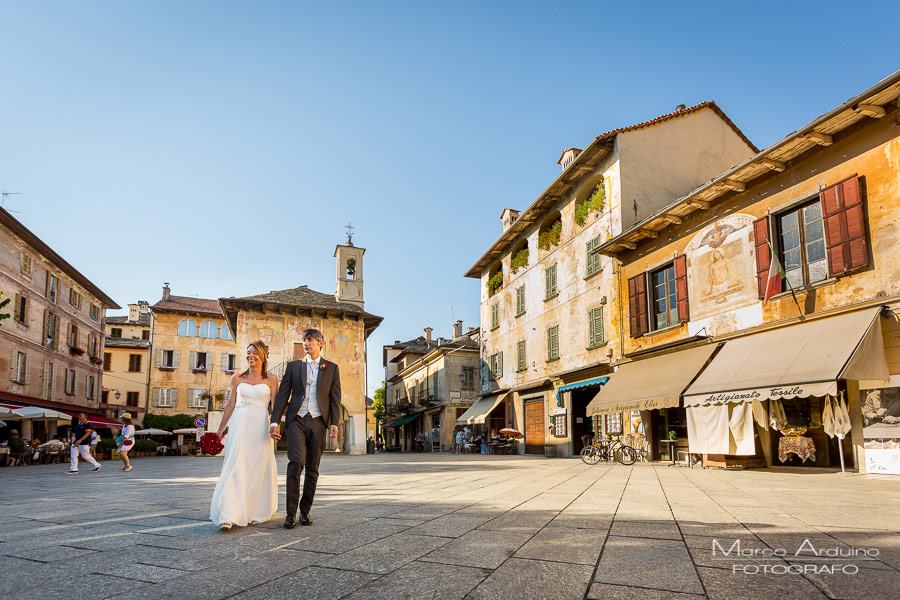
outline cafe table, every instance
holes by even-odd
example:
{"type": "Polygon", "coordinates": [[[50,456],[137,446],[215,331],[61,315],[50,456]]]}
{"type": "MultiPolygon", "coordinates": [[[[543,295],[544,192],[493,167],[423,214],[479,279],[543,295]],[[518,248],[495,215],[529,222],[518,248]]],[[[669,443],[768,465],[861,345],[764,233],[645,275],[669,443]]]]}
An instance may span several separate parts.
{"type": "Polygon", "coordinates": [[[782,463],[787,461],[790,454],[794,454],[800,458],[804,464],[808,458],[815,462],[816,458],[816,451],[815,444],[812,438],[804,436],[783,436],[779,441],[778,453],[779,459],[782,463]]]}
{"type": "Polygon", "coordinates": [[[677,440],[671,439],[662,439],[661,442],[664,443],[669,444],[669,452],[671,459],[671,464],[666,466],[677,466],[676,460],[675,445],[677,442],[677,440]]]}

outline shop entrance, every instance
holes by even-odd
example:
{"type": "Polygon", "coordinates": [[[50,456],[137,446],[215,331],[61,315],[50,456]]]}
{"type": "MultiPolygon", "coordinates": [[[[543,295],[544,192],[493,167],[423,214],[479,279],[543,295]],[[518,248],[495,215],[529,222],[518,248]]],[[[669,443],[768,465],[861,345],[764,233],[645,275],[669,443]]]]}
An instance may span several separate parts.
{"type": "Polygon", "coordinates": [[[587,406],[597,393],[597,388],[585,388],[571,390],[572,422],[572,451],[573,455],[579,454],[585,445],[583,440],[585,436],[594,437],[593,419],[586,415],[587,406]]]}
{"type": "MultiPolygon", "coordinates": [[[[833,467],[840,465],[839,440],[829,438],[825,432],[822,417],[824,406],[824,397],[781,399],[787,424],[784,431],[773,430],[772,441],[773,465],[816,467],[833,467]],[[782,457],[786,458],[785,462],[780,461],[782,457]]],[[[852,462],[852,455],[848,457],[849,436],[846,437],[845,460],[852,462]]]]}
{"type": "Polygon", "coordinates": [[[530,400],[526,400],[524,406],[525,432],[525,454],[544,454],[545,431],[544,416],[544,408],[543,397],[530,400]]]}

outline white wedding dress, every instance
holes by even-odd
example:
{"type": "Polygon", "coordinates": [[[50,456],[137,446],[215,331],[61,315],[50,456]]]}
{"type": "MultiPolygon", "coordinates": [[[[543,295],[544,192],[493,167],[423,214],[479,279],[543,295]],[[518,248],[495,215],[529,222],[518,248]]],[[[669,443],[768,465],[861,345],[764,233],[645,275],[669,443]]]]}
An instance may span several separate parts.
{"type": "Polygon", "coordinates": [[[224,439],[225,453],[222,469],[211,501],[210,518],[217,525],[228,523],[238,526],[245,526],[252,521],[261,523],[269,520],[277,509],[277,473],[274,451],[274,443],[269,434],[269,419],[268,406],[272,391],[267,384],[256,384],[240,383],[237,387],[236,404],[228,425],[228,432],[224,439]]]}

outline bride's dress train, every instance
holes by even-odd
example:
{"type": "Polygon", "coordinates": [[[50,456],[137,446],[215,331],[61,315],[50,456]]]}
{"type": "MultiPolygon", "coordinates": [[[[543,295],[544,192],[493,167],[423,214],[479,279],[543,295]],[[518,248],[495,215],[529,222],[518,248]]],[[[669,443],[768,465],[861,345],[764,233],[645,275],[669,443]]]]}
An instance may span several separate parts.
{"type": "Polygon", "coordinates": [[[269,434],[269,419],[268,408],[271,392],[267,384],[256,384],[240,383],[237,387],[236,405],[228,425],[228,433],[225,437],[225,454],[221,472],[211,501],[210,518],[217,525],[228,523],[238,526],[246,526],[252,521],[261,523],[269,520],[277,509],[277,473],[274,451],[274,443],[269,434]]]}

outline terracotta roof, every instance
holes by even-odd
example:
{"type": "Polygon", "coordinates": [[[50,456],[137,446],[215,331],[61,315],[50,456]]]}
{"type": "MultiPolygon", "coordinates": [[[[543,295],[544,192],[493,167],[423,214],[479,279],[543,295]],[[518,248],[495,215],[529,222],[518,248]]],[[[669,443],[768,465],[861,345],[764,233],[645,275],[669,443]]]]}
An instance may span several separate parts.
{"type": "Polygon", "coordinates": [[[561,198],[567,196],[582,178],[585,171],[593,170],[612,149],[616,136],[622,133],[654,126],[660,123],[695,113],[705,109],[711,110],[725,122],[754,152],[759,152],[756,147],[713,101],[706,101],[687,108],[662,115],[650,120],[605,132],[595,137],[539,196],[530,206],[520,213],[516,221],[510,225],[466,273],[465,277],[480,279],[482,273],[495,261],[530,227],[561,198]]]}
{"type": "Polygon", "coordinates": [[[653,119],[628,126],[615,129],[599,135],[596,140],[601,141],[615,137],[617,134],[652,126],[662,122],[693,113],[706,108],[710,108],[750,147],[756,152],[760,151],[717,105],[714,101],[706,101],[681,110],[677,110],[657,117],[653,119]]]}
{"type": "Polygon", "coordinates": [[[244,297],[219,298],[220,311],[224,314],[233,335],[236,329],[237,312],[246,305],[255,305],[260,310],[266,310],[266,305],[335,313],[355,315],[365,321],[366,337],[380,324],[384,318],[367,312],[361,307],[355,304],[337,301],[333,294],[327,294],[315,291],[305,286],[300,287],[273,291],[267,293],[244,297]]]}
{"type": "Polygon", "coordinates": [[[106,318],[106,324],[126,325],[139,326],[150,326],[150,313],[146,314],[141,314],[138,321],[130,321],[128,316],[114,316],[106,318]]]}
{"type": "Polygon", "coordinates": [[[170,295],[168,299],[163,299],[151,306],[151,309],[158,312],[179,312],[202,313],[213,315],[222,316],[222,311],[217,300],[170,295]]]}
{"type": "Polygon", "coordinates": [[[888,112],[900,104],[900,71],[896,71],[873,86],[845,102],[736,166],[724,172],[641,221],[615,237],[606,241],[595,251],[610,255],[633,250],[640,244],[658,237],[663,230],[673,226],[673,217],[677,217],[678,222],[697,210],[706,210],[715,202],[743,193],[757,183],[757,179],[774,176],[792,167],[791,161],[804,159],[807,152],[833,143],[832,136],[873,117],[884,116],[884,112],[879,113],[877,109],[888,112]]]}
{"type": "Polygon", "coordinates": [[[149,348],[150,340],[124,338],[112,337],[105,337],[105,347],[130,348],[149,348]]]}
{"type": "Polygon", "coordinates": [[[49,261],[57,268],[65,273],[97,299],[106,309],[121,309],[119,305],[45,243],[7,211],[0,206],[0,224],[6,227],[49,261]]]}

